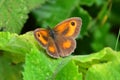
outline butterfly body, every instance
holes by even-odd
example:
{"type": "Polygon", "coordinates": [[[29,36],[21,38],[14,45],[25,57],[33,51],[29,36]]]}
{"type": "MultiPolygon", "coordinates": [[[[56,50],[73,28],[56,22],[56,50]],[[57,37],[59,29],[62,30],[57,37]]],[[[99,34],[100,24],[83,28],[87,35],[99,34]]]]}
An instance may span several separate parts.
{"type": "Polygon", "coordinates": [[[51,28],[49,31],[50,38],[51,36],[54,40],[55,38],[55,33],[51,28]]]}
{"type": "Polygon", "coordinates": [[[55,58],[64,57],[69,55],[73,52],[74,52],[75,47],[76,49],[76,43],[75,39],[78,35],[79,34],[82,23],[82,20],[81,19],[77,17],[73,17],[73,18],[68,19],[62,22],[57,25],[56,26],[55,28],[51,29],[50,28],[48,29],[39,28],[34,31],[34,35],[36,39],[46,50],[48,55],[50,55],[50,56],[55,58]]]}

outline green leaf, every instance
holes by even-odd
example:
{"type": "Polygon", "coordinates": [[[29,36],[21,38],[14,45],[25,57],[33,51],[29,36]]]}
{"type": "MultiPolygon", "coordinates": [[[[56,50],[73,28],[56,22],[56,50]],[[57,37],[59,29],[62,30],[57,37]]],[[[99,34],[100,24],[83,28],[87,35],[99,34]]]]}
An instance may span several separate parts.
{"type": "Polygon", "coordinates": [[[84,76],[86,80],[119,80],[120,78],[119,79],[120,73],[119,75],[120,69],[120,52],[113,51],[111,48],[106,48],[104,49],[99,52],[86,56],[76,56],[75,59],[77,65],[78,63],[80,70],[80,71],[84,73],[84,76]],[[83,69],[85,70],[82,70],[83,69]]]}
{"type": "Polygon", "coordinates": [[[78,80],[82,80],[81,76],[77,70],[78,68],[71,59],[70,57],[57,59],[50,58],[50,57],[46,55],[46,53],[41,50],[41,51],[36,50],[38,49],[34,49],[26,56],[25,69],[25,70],[23,74],[24,76],[24,80],[37,80],[35,79],[42,80],[47,80],[45,79],[50,80],[71,80],[75,79],[78,80]],[[63,76],[65,77],[60,77],[63,76]]]}
{"type": "Polygon", "coordinates": [[[26,0],[10,0],[4,1],[6,0],[0,0],[0,29],[3,28],[4,28],[4,31],[6,31],[20,33],[21,30],[28,17],[28,12],[29,14],[30,10],[43,3],[45,0],[30,0],[32,1],[26,0]]]}
{"type": "MultiPolygon", "coordinates": [[[[65,66],[61,68],[63,69],[59,70],[58,71],[59,67],[58,68],[55,74],[54,73],[54,78],[57,80],[82,80],[82,73],[79,73],[78,69],[78,65],[77,67],[73,60],[70,60],[70,61],[65,64],[67,65],[63,65],[65,66]],[[66,76],[64,77],[61,76],[66,76]]],[[[59,64],[62,65],[62,64],[63,63],[59,64]]]]}
{"type": "Polygon", "coordinates": [[[16,33],[20,33],[20,31],[23,26],[23,25],[28,17],[27,15],[28,13],[28,7],[26,6],[26,2],[23,0],[15,0],[9,1],[11,0],[6,1],[4,0],[0,0],[0,18],[1,16],[0,21],[0,27],[5,27],[5,31],[16,32],[16,33]]]}
{"type": "Polygon", "coordinates": [[[97,64],[92,66],[89,70],[86,76],[88,78],[85,80],[119,80],[120,78],[120,77],[117,76],[120,76],[120,72],[119,74],[120,70],[120,67],[119,69],[120,63],[119,65],[117,61],[116,63],[114,62],[109,62],[105,64],[100,65],[102,64],[97,64]]]}
{"type": "Polygon", "coordinates": [[[33,37],[33,33],[31,32],[29,32],[23,35],[18,35],[14,33],[15,34],[13,34],[9,32],[0,32],[0,80],[21,80],[22,78],[23,61],[24,63],[25,59],[24,59],[26,54],[31,50],[31,48],[35,47],[36,43],[35,45],[35,41],[33,37]]]}
{"type": "Polygon", "coordinates": [[[4,53],[5,51],[7,55],[12,58],[13,62],[16,63],[23,62],[24,61],[24,57],[26,53],[28,53],[31,49],[31,48],[35,47],[36,43],[35,45],[35,40],[33,36],[32,32],[29,32],[23,35],[12,34],[8,32],[0,32],[0,51],[1,49],[4,53]]]}
{"type": "MultiPolygon", "coordinates": [[[[0,51],[0,80],[22,80],[22,73],[21,75],[22,69],[22,63],[17,64],[13,62],[12,63],[12,59],[13,57],[7,54],[9,53],[7,52],[0,51]]],[[[21,57],[19,56],[17,59],[18,59],[21,57]]]]}

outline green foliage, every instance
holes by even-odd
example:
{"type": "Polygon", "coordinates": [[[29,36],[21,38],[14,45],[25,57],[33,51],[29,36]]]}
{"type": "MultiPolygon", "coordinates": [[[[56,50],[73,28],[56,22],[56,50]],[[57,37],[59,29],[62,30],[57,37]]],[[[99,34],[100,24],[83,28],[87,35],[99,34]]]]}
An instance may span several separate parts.
{"type": "Polygon", "coordinates": [[[68,1],[62,0],[11,0],[4,1],[6,0],[0,0],[0,80],[120,80],[120,67],[119,69],[120,63],[120,43],[119,38],[117,38],[120,22],[119,18],[120,18],[119,12],[120,2],[119,0],[113,0],[115,1],[109,0],[72,0],[68,1]],[[38,44],[33,35],[33,31],[29,32],[25,31],[26,30],[32,30],[36,28],[36,26],[40,26],[45,28],[49,25],[52,29],[58,23],[65,19],[74,16],[81,17],[82,19],[82,26],[80,34],[78,38],[77,39],[77,47],[74,53],[70,56],[63,58],[56,59],[52,58],[47,55],[45,50],[38,44]],[[21,31],[26,32],[28,33],[21,34],[19,34],[23,32],[21,31]],[[115,49],[116,42],[117,44],[116,48],[115,49]],[[117,42],[118,39],[118,44],[117,42]],[[80,55],[83,54],[85,55],[80,55]]]}
{"type": "Polygon", "coordinates": [[[28,13],[29,13],[31,9],[35,8],[35,6],[37,6],[45,1],[43,0],[30,0],[32,1],[26,0],[10,0],[12,1],[8,0],[7,1],[3,0],[0,0],[0,28],[4,27],[5,31],[16,32],[16,33],[20,33],[21,30],[28,17],[28,13]]]}

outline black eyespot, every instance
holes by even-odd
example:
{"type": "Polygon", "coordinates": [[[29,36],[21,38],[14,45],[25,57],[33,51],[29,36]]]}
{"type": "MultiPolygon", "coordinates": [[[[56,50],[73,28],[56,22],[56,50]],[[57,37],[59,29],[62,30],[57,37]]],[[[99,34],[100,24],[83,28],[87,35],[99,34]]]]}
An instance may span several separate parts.
{"type": "Polygon", "coordinates": [[[40,37],[40,33],[37,33],[37,36],[40,37]]]}
{"type": "Polygon", "coordinates": [[[74,26],[75,26],[75,22],[71,22],[71,25],[74,26]]]}

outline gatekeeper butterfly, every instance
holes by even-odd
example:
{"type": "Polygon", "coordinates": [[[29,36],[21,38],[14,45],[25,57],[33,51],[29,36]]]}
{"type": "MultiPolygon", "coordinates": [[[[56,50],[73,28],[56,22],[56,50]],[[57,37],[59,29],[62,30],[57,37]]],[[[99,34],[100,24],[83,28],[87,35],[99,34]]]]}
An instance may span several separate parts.
{"type": "Polygon", "coordinates": [[[52,29],[50,28],[47,29],[39,28],[34,31],[34,36],[39,43],[46,49],[48,55],[54,58],[64,57],[69,55],[73,52],[74,52],[75,47],[76,49],[76,43],[75,39],[78,35],[80,31],[82,23],[82,22],[81,18],[77,17],[74,17],[67,19],[55,26],[56,27],[52,29]]]}

